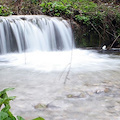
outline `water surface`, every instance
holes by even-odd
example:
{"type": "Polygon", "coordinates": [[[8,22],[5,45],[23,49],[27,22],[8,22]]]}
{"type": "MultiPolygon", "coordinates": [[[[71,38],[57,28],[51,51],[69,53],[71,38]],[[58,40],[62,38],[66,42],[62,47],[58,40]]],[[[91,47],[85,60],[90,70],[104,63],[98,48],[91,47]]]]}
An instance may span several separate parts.
{"type": "Polygon", "coordinates": [[[25,53],[17,54],[19,53],[14,53],[0,56],[0,88],[1,90],[8,87],[13,87],[16,89],[8,94],[12,96],[18,96],[11,104],[12,108],[11,111],[16,115],[21,115],[27,120],[40,116],[44,117],[47,120],[120,120],[120,91],[119,93],[120,87],[120,55],[104,54],[98,54],[97,51],[91,51],[79,49],[74,50],[70,51],[59,52],[61,51],[53,52],[40,52],[40,51],[25,53]],[[66,84],[63,83],[66,81],[66,84]]]}

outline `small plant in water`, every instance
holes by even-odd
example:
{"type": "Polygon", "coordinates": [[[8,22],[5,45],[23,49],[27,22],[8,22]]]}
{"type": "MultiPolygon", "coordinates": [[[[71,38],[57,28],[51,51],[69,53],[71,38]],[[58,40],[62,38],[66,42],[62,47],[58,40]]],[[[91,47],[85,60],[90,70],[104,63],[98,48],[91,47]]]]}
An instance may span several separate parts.
{"type": "MultiPolygon", "coordinates": [[[[9,97],[8,96],[6,92],[15,89],[13,88],[8,88],[6,89],[2,90],[4,91],[0,91],[0,120],[26,120],[20,116],[17,116],[17,119],[10,111],[11,106],[10,105],[10,101],[15,99],[16,97],[15,96],[9,97]]],[[[43,118],[39,117],[34,119],[32,120],[45,120],[43,118]]]]}

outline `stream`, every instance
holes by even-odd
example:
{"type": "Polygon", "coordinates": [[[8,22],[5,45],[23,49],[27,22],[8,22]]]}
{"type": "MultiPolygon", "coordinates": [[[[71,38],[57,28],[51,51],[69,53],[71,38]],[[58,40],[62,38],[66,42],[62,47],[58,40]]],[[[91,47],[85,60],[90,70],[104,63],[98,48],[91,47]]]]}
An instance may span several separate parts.
{"type": "Polygon", "coordinates": [[[120,120],[120,56],[112,54],[101,54],[94,50],[73,49],[72,51],[42,52],[39,51],[23,53],[9,53],[11,54],[0,55],[0,90],[10,87],[15,88],[13,91],[9,91],[8,94],[10,96],[16,96],[15,100],[11,102],[11,110],[14,115],[19,115],[25,118],[25,120],[29,120],[39,116],[43,117],[46,120],[120,120]]]}

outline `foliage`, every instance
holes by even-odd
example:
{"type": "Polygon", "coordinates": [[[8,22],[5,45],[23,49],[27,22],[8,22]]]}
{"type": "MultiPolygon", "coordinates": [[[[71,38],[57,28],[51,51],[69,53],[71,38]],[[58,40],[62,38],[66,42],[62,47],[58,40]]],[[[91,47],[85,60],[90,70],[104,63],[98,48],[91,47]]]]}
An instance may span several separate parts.
{"type": "Polygon", "coordinates": [[[32,4],[39,4],[39,0],[31,0],[32,4]]]}
{"type": "Polygon", "coordinates": [[[54,2],[43,2],[39,5],[42,7],[42,12],[47,14],[51,13],[49,14],[56,16],[60,16],[64,14],[69,15],[67,14],[72,14],[72,12],[70,10],[71,5],[70,4],[64,5],[63,2],[56,1],[54,2]]]}
{"type": "MultiPolygon", "coordinates": [[[[4,90],[0,92],[0,109],[1,107],[0,116],[0,120],[25,120],[25,119],[20,116],[17,116],[17,119],[15,117],[10,111],[11,106],[10,105],[10,101],[15,99],[16,97],[15,96],[9,97],[8,96],[6,92],[15,89],[13,88],[6,88],[8,89],[4,89],[4,90]]],[[[43,118],[39,117],[34,119],[32,120],[45,120],[43,118]]]]}
{"type": "Polygon", "coordinates": [[[0,16],[7,16],[13,13],[11,11],[8,7],[1,5],[0,5],[0,16]]]}
{"type": "Polygon", "coordinates": [[[96,11],[97,5],[97,4],[89,0],[79,0],[80,4],[81,2],[80,8],[84,13],[89,12],[91,12],[96,11]]]}
{"type": "Polygon", "coordinates": [[[72,16],[75,9],[76,10],[81,11],[85,13],[90,12],[96,11],[94,10],[97,8],[97,4],[88,0],[62,0],[54,1],[54,0],[50,2],[44,1],[40,4],[41,8],[43,12],[44,13],[48,13],[52,12],[52,15],[56,16],[67,15],[67,16],[70,15],[72,16]]]}
{"type": "Polygon", "coordinates": [[[79,15],[75,15],[75,19],[76,21],[83,22],[83,24],[89,25],[90,23],[90,17],[89,16],[85,16],[81,15],[83,16],[79,15]]]}

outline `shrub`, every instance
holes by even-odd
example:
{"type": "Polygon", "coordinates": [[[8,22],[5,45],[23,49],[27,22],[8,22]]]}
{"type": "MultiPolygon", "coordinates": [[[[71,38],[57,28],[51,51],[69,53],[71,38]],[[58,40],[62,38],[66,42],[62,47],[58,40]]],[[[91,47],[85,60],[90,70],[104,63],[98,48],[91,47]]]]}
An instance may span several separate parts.
{"type": "Polygon", "coordinates": [[[12,14],[11,10],[7,7],[2,5],[0,5],[0,16],[7,16],[12,14]]]}
{"type": "MultiPolygon", "coordinates": [[[[0,92],[0,109],[1,107],[0,116],[0,120],[25,120],[25,119],[20,116],[17,116],[17,119],[15,117],[10,111],[11,106],[10,105],[10,101],[15,99],[16,97],[15,96],[9,97],[8,96],[6,92],[15,89],[13,88],[6,88],[8,89],[4,89],[4,90],[0,92]]],[[[39,117],[34,119],[32,120],[45,120],[43,118],[39,117]]]]}

